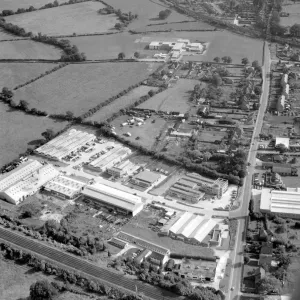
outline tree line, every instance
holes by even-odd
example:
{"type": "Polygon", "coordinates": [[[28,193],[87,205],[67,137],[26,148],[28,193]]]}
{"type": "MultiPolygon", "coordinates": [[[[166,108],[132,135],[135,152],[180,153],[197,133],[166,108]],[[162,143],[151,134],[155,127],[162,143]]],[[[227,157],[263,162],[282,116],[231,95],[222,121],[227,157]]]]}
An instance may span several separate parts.
{"type": "Polygon", "coordinates": [[[61,56],[60,60],[65,62],[74,61],[85,61],[86,57],[84,53],[79,52],[78,48],[74,45],[72,46],[69,40],[63,39],[59,40],[54,37],[49,37],[40,33],[34,36],[32,32],[26,32],[25,29],[18,26],[10,23],[6,23],[5,19],[1,17],[0,22],[0,27],[9,32],[15,35],[25,37],[29,37],[31,40],[47,44],[52,45],[59,48],[64,52],[61,56]]]}

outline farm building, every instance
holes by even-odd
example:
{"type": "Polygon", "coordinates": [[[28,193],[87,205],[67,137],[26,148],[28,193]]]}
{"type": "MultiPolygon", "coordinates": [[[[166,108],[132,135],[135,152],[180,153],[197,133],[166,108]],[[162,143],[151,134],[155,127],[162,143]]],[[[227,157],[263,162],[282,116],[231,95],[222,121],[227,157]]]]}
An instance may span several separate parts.
{"type": "Polygon", "coordinates": [[[87,169],[88,168],[94,171],[100,172],[104,172],[115,165],[115,164],[119,163],[131,154],[131,150],[119,144],[120,145],[116,145],[113,149],[101,156],[96,159],[87,165],[87,169]]]}
{"type": "Polygon", "coordinates": [[[90,142],[96,139],[95,135],[73,129],[72,129],[55,138],[44,145],[36,149],[35,152],[38,154],[40,154],[52,159],[59,160],[72,153],[77,151],[80,148],[90,142]]]}
{"type": "Polygon", "coordinates": [[[171,136],[180,137],[192,137],[192,131],[186,132],[182,132],[174,130],[174,132],[173,130],[170,134],[171,136]]]}
{"type": "Polygon", "coordinates": [[[49,164],[43,165],[39,162],[35,160],[29,160],[17,168],[1,177],[0,178],[0,198],[9,202],[16,205],[25,200],[28,196],[32,195],[38,191],[45,183],[56,177],[59,173],[53,166],[49,164]]]}
{"type": "Polygon", "coordinates": [[[138,264],[140,264],[149,257],[152,253],[152,251],[145,248],[135,259],[135,262],[138,264]]]}
{"type": "Polygon", "coordinates": [[[264,189],[262,191],[261,197],[260,208],[261,212],[266,213],[271,212],[279,215],[284,217],[288,217],[300,219],[300,188],[287,188],[287,191],[283,191],[264,189]]]}
{"type": "Polygon", "coordinates": [[[275,144],[275,148],[276,148],[280,145],[282,144],[283,145],[288,149],[289,147],[290,139],[288,138],[276,137],[275,144]]]}
{"type": "Polygon", "coordinates": [[[147,170],[144,171],[143,171],[138,174],[131,179],[130,182],[131,183],[135,185],[139,186],[143,188],[148,188],[154,185],[158,182],[161,177],[161,175],[147,170]]]}
{"type": "Polygon", "coordinates": [[[63,199],[73,199],[80,194],[84,187],[88,184],[90,180],[87,178],[71,175],[73,176],[59,175],[44,185],[45,190],[63,199]]]}
{"type": "Polygon", "coordinates": [[[298,170],[290,164],[277,163],[269,162],[262,162],[262,168],[267,169],[282,176],[297,176],[297,174],[298,170]]]}
{"type": "Polygon", "coordinates": [[[118,178],[125,176],[129,174],[130,170],[131,170],[134,168],[134,164],[128,160],[121,162],[107,169],[107,173],[115,177],[120,177],[118,178]]]}
{"type": "Polygon", "coordinates": [[[281,95],[278,99],[277,104],[277,110],[278,112],[282,112],[285,108],[285,104],[286,100],[285,95],[281,95]]]}
{"type": "Polygon", "coordinates": [[[121,240],[117,238],[113,237],[109,242],[111,244],[116,247],[119,247],[117,248],[123,249],[128,246],[128,243],[121,240]]]}
{"type": "Polygon", "coordinates": [[[175,222],[169,227],[169,236],[173,238],[181,240],[187,243],[195,245],[199,245],[208,247],[211,246],[215,246],[219,244],[221,238],[221,234],[214,233],[214,231],[218,226],[217,222],[214,220],[195,215],[189,212],[185,212],[179,216],[175,222]]]}
{"type": "Polygon", "coordinates": [[[133,244],[138,246],[149,250],[152,251],[151,257],[152,257],[156,256],[156,260],[159,256],[161,259],[160,263],[164,263],[163,264],[167,261],[170,254],[170,250],[161,246],[155,244],[142,239],[122,231],[118,234],[117,238],[133,244]]]}
{"type": "Polygon", "coordinates": [[[119,213],[135,216],[138,213],[143,209],[143,204],[141,198],[132,194],[98,183],[89,186],[86,186],[82,193],[84,199],[92,201],[96,206],[109,208],[114,209],[119,213]]]}
{"type": "Polygon", "coordinates": [[[193,261],[192,267],[189,262],[183,263],[181,264],[179,269],[175,270],[174,269],[174,273],[182,278],[185,278],[191,280],[210,281],[214,281],[216,270],[217,265],[216,261],[211,261],[201,260],[200,262],[196,261],[193,261]]]}

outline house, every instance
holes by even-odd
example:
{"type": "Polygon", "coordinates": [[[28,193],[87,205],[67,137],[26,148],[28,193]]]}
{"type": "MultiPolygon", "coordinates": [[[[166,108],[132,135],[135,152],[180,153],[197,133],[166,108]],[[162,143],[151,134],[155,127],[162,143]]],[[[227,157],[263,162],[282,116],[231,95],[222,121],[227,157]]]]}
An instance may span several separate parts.
{"type": "Polygon", "coordinates": [[[254,276],[255,278],[255,284],[257,284],[261,279],[265,278],[266,274],[265,270],[262,267],[258,268],[255,272],[254,276]]]}

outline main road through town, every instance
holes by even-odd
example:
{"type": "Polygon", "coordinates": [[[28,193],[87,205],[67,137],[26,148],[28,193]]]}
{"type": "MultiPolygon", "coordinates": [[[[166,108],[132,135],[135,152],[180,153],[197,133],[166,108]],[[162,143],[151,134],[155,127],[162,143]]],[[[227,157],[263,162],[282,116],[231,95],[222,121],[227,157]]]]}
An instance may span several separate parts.
{"type": "Polygon", "coordinates": [[[21,235],[16,232],[0,227],[0,239],[20,247],[26,251],[27,249],[32,253],[40,256],[44,258],[45,261],[50,260],[58,263],[62,266],[66,266],[66,269],[75,269],[87,275],[111,286],[118,287],[126,291],[126,290],[134,293],[137,291],[142,294],[151,299],[164,300],[178,300],[183,298],[180,296],[159,288],[139,281],[126,278],[123,274],[118,274],[105,268],[98,267],[91,263],[80,258],[79,258],[50,246],[43,244],[28,237],[21,235]]]}
{"type": "Polygon", "coordinates": [[[235,247],[231,256],[232,260],[232,269],[229,286],[230,290],[227,296],[227,300],[238,300],[242,279],[243,252],[243,248],[246,238],[246,219],[247,221],[249,202],[251,197],[252,183],[252,176],[253,176],[258,146],[258,141],[256,137],[260,134],[262,128],[264,115],[266,110],[268,101],[270,84],[270,76],[269,78],[271,60],[269,48],[266,41],[264,45],[263,58],[262,75],[264,80],[263,84],[260,107],[258,113],[253,134],[248,157],[248,161],[250,164],[241,195],[242,202],[240,208],[231,212],[229,217],[238,219],[238,224],[235,247]]]}

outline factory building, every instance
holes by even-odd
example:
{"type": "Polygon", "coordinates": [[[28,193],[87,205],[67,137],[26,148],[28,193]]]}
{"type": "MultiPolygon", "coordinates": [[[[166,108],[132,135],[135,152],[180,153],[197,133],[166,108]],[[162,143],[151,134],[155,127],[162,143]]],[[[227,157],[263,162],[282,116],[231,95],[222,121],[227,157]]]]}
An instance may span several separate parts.
{"type": "Polygon", "coordinates": [[[134,168],[134,164],[128,160],[118,163],[112,167],[111,167],[107,169],[107,173],[115,177],[119,177],[118,178],[129,175],[130,171],[134,168]]]}
{"type": "Polygon", "coordinates": [[[109,209],[113,209],[119,213],[126,215],[130,215],[134,216],[138,213],[143,209],[143,203],[141,198],[137,196],[131,194],[108,186],[98,183],[88,186],[86,186],[82,193],[84,200],[90,201],[97,207],[105,207],[109,209]]]}
{"type": "Polygon", "coordinates": [[[134,176],[130,181],[130,183],[146,189],[154,185],[158,182],[161,177],[161,175],[147,170],[144,171],[143,171],[134,176]]]}
{"type": "Polygon", "coordinates": [[[99,157],[87,165],[86,167],[94,171],[99,172],[104,172],[108,170],[116,164],[119,163],[131,154],[131,150],[128,148],[122,146],[122,145],[118,144],[111,150],[105,154],[99,157]]]}
{"type": "Polygon", "coordinates": [[[300,188],[287,188],[287,191],[271,190],[267,189],[263,189],[261,196],[260,208],[261,212],[266,213],[270,212],[276,214],[280,216],[285,217],[300,219],[300,188]]]}
{"type": "Polygon", "coordinates": [[[59,173],[53,166],[49,164],[43,165],[39,162],[35,160],[29,160],[17,168],[1,177],[0,178],[0,198],[9,202],[13,204],[18,204],[24,200],[29,196],[35,193],[46,183],[58,175],[59,173]]]}
{"type": "Polygon", "coordinates": [[[73,176],[59,175],[44,185],[44,189],[49,192],[63,199],[73,199],[79,195],[83,189],[89,182],[90,180],[86,178],[78,176],[73,176]]]}
{"type": "Polygon", "coordinates": [[[172,41],[152,41],[149,45],[149,49],[152,50],[161,50],[172,51],[173,55],[175,53],[181,53],[184,51],[198,52],[202,52],[204,48],[202,43],[191,43],[190,40],[184,39],[175,39],[172,41]]]}
{"type": "Polygon", "coordinates": [[[179,215],[175,222],[173,222],[169,228],[165,228],[164,231],[168,230],[168,235],[174,239],[178,239],[187,243],[195,245],[199,245],[208,247],[211,246],[217,246],[220,241],[221,234],[217,235],[215,231],[218,226],[217,222],[213,219],[204,218],[203,216],[199,216],[192,214],[194,213],[186,212],[180,215],[179,215]]]}
{"type": "Polygon", "coordinates": [[[52,159],[59,160],[70,154],[75,152],[82,147],[86,145],[86,144],[95,140],[96,136],[92,134],[85,132],[73,129],[72,129],[55,138],[50,141],[44,145],[36,149],[35,152],[42,155],[52,159]]]}

